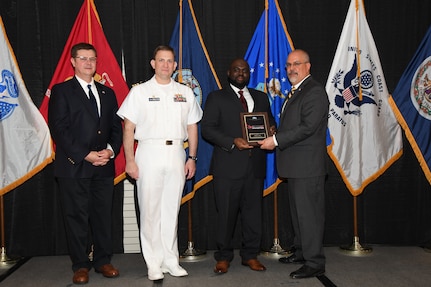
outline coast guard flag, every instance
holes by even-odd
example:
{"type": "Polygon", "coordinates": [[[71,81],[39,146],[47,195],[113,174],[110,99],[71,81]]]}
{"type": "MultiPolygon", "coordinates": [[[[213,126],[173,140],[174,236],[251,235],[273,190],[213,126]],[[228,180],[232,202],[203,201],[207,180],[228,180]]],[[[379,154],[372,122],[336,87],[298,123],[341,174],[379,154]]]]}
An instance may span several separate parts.
{"type": "MultiPolygon", "coordinates": [[[[74,71],[70,61],[71,54],[70,53],[72,46],[81,42],[86,42],[92,44],[97,51],[97,68],[94,80],[99,82],[113,89],[116,95],[119,107],[130,90],[129,89],[124,79],[119,65],[110,47],[104,34],[98,14],[93,0],[85,0],[80,10],[56,68],[52,79],[45,94],[40,110],[47,121],[48,113],[48,104],[52,86],[57,83],[68,80],[74,76],[74,71]]],[[[115,184],[119,182],[125,178],[125,159],[122,147],[115,159],[115,184]]]]}
{"type": "MultiPolygon", "coordinates": [[[[292,41],[289,35],[279,6],[277,0],[266,0],[266,8],[259,21],[245,56],[245,59],[248,63],[251,69],[249,87],[257,89],[267,93],[271,106],[271,110],[278,126],[279,123],[281,107],[286,95],[289,93],[291,86],[284,68],[288,54],[294,49],[292,41]]],[[[267,157],[267,168],[266,177],[264,183],[264,195],[271,193],[277,186],[279,182],[275,162],[275,152],[268,152],[267,157]]]]}
{"type": "MultiPolygon", "coordinates": [[[[221,86],[210,59],[201,35],[199,27],[192,6],[191,0],[186,1],[180,1],[180,9],[169,45],[174,48],[178,63],[178,69],[172,76],[175,80],[188,86],[192,89],[196,97],[202,108],[204,107],[207,95],[214,90],[220,89],[221,86]]],[[[209,175],[209,168],[212,154],[213,146],[206,141],[201,136],[201,128],[198,124],[198,132],[199,138],[197,155],[198,159],[196,163],[196,173],[193,179],[187,181],[182,200],[183,203],[193,198],[195,191],[205,184],[212,180],[212,176],[209,175]]]]}
{"type": "Polygon", "coordinates": [[[379,176],[395,161],[402,155],[402,137],[401,130],[391,109],[388,102],[389,95],[377,50],[365,16],[362,0],[352,0],[347,15],[326,85],[326,89],[330,103],[328,119],[328,126],[333,142],[328,148],[328,152],[341,175],[347,187],[353,196],[359,195],[367,185],[379,176]]]}
{"type": "Polygon", "coordinates": [[[431,138],[431,27],[430,27],[420,45],[414,56],[401,77],[390,99],[390,103],[400,124],[403,128],[408,139],[429,183],[431,184],[431,174],[430,170],[431,162],[431,150],[430,146],[431,138]]]}
{"type": "Polygon", "coordinates": [[[1,16],[0,19],[1,32],[0,39],[0,154],[0,196],[17,187],[42,169],[53,160],[53,152],[50,133],[47,125],[39,111],[32,101],[23,81],[16,59],[7,37],[1,16]]]}

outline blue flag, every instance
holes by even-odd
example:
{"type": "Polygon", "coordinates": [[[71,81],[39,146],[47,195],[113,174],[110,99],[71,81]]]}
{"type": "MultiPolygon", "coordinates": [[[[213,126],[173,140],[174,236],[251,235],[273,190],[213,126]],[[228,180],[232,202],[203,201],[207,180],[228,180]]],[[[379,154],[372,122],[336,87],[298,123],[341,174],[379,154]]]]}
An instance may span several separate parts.
{"type": "MultiPolygon", "coordinates": [[[[188,86],[193,90],[196,97],[202,108],[205,106],[206,97],[210,92],[221,88],[219,81],[212,64],[202,38],[199,27],[196,20],[192,5],[190,0],[186,1],[180,1],[180,10],[169,45],[174,48],[178,61],[178,70],[174,72],[173,77],[175,80],[188,86]]],[[[195,191],[208,182],[213,179],[209,174],[209,168],[212,156],[213,146],[202,138],[200,125],[198,125],[199,133],[199,137],[196,167],[197,167],[195,176],[192,180],[188,180],[183,194],[182,203],[186,202],[194,196],[195,191]]]]}
{"type": "MultiPolygon", "coordinates": [[[[262,14],[245,56],[245,60],[249,63],[251,69],[249,87],[263,91],[268,94],[272,112],[278,126],[279,123],[281,107],[283,102],[291,87],[285,68],[285,64],[288,54],[294,49],[292,41],[289,35],[279,6],[277,0],[267,0],[266,10],[262,14]]],[[[267,155],[267,170],[264,185],[264,195],[268,194],[276,188],[279,182],[275,162],[275,152],[269,152],[267,155]]]]}
{"type": "Polygon", "coordinates": [[[431,137],[431,46],[431,27],[430,27],[411,61],[401,77],[391,97],[390,102],[398,121],[404,130],[407,138],[412,147],[415,154],[429,183],[431,184],[431,174],[430,170],[431,160],[431,151],[430,147],[431,137]]]}

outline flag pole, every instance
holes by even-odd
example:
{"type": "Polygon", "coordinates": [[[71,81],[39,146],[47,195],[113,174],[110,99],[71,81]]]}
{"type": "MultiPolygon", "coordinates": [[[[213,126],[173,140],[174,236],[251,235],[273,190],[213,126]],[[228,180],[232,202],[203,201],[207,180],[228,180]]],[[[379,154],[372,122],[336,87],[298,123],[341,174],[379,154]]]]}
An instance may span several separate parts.
{"type": "MultiPolygon", "coordinates": [[[[268,61],[268,39],[269,35],[268,22],[269,5],[268,0],[265,0],[265,30],[264,28],[265,34],[265,60],[264,58],[265,64],[265,73],[264,78],[265,76],[265,83],[268,78],[269,78],[268,61]]],[[[265,84],[264,87],[264,92],[267,93],[267,89],[265,84]]]]}
{"type": "Polygon", "coordinates": [[[4,216],[4,206],[3,195],[0,195],[0,217],[1,237],[1,249],[0,262],[0,266],[6,266],[14,264],[18,261],[16,260],[9,259],[6,253],[5,240],[5,235],[4,216]]]}
{"type": "MultiPolygon", "coordinates": [[[[371,247],[366,247],[362,246],[359,242],[358,228],[357,207],[357,196],[353,196],[353,201],[354,233],[353,244],[349,246],[341,246],[340,249],[351,255],[358,256],[365,255],[373,251],[371,247]]],[[[359,28],[359,11],[360,7],[358,2],[363,0],[355,0],[356,8],[356,14],[355,12],[356,20],[356,39],[357,51],[360,51],[359,28]]],[[[361,62],[360,61],[361,57],[358,55],[357,59],[358,63],[357,68],[357,78],[360,81],[361,62]]],[[[362,91],[361,84],[359,84],[359,98],[362,102],[362,91]]]]}
{"type": "MultiPolygon", "coordinates": [[[[181,254],[180,259],[183,261],[191,262],[198,261],[204,259],[206,255],[206,251],[198,250],[194,248],[192,225],[192,199],[187,201],[188,207],[188,248],[181,254]]],[[[180,17],[179,24],[180,25],[179,30],[179,45],[178,68],[178,82],[183,83],[182,69],[183,51],[183,0],[179,1],[180,10],[179,17],[180,17]]]]}
{"type": "Polygon", "coordinates": [[[179,24],[179,44],[178,67],[178,72],[179,70],[178,77],[178,82],[181,83],[183,82],[182,71],[182,58],[183,48],[182,44],[183,40],[182,41],[183,35],[182,36],[183,20],[183,6],[182,1],[184,0],[180,0],[179,3],[180,8],[179,19],[180,17],[179,24]]]}
{"type": "Polygon", "coordinates": [[[278,191],[277,187],[273,192],[274,212],[273,211],[274,217],[274,232],[273,245],[269,250],[265,251],[262,252],[263,255],[276,258],[283,256],[289,255],[291,252],[290,250],[285,250],[281,247],[279,238],[278,227],[278,191]]]}
{"type": "Polygon", "coordinates": [[[372,252],[372,248],[367,246],[362,246],[359,242],[358,228],[357,207],[357,196],[353,196],[353,203],[354,229],[354,233],[353,244],[348,246],[341,246],[340,248],[341,250],[349,255],[356,256],[362,256],[368,254],[372,252]]]}
{"type": "MultiPolygon", "coordinates": [[[[276,258],[290,253],[290,251],[286,251],[281,247],[278,235],[278,199],[277,188],[275,188],[273,192],[273,198],[274,212],[273,210],[274,218],[274,231],[273,246],[268,250],[261,253],[267,256],[276,258]]],[[[269,4],[268,0],[265,0],[265,27],[264,31],[265,35],[264,34],[265,44],[265,60],[264,58],[265,66],[265,70],[264,79],[266,84],[269,77],[268,60],[269,56],[268,48],[269,30],[268,26],[269,18],[268,13],[269,15],[269,4]]],[[[267,88],[264,84],[264,92],[267,93],[267,88]]],[[[274,86],[275,84],[275,78],[274,80],[274,86]]]]}
{"type": "Polygon", "coordinates": [[[181,254],[180,259],[183,261],[192,262],[199,261],[205,258],[206,256],[206,251],[198,250],[194,248],[193,236],[192,227],[192,199],[191,199],[187,202],[188,206],[188,248],[181,254]]]}

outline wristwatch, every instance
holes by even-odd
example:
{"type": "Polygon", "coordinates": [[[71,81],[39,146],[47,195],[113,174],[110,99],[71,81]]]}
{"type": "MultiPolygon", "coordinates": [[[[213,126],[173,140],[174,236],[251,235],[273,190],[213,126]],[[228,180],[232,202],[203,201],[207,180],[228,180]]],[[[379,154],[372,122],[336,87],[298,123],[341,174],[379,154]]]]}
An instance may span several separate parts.
{"type": "Polygon", "coordinates": [[[193,160],[196,161],[197,161],[197,157],[195,156],[190,156],[189,154],[188,158],[193,160]]]}

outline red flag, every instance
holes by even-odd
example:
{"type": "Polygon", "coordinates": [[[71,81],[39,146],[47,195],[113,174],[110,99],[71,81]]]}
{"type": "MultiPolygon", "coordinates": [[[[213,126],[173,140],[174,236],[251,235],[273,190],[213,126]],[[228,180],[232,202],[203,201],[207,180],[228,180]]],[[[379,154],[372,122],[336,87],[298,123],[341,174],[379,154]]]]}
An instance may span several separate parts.
{"type": "MultiPolygon", "coordinates": [[[[53,76],[41,105],[40,111],[47,122],[48,112],[48,104],[52,87],[57,83],[66,81],[74,76],[74,71],[70,61],[70,51],[73,45],[82,42],[86,42],[91,44],[97,49],[97,69],[94,78],[97,81],[113,89],[115,92],[119,107],[130,90],[123,76],[119,65],[110,47],[104,34],[100,20],[93,0],[85,0],[77,17],[53,76]]],[[[119,182],[125,178],[125,159],[122,147],[115,160],[115,184],[119,182]]]]}

